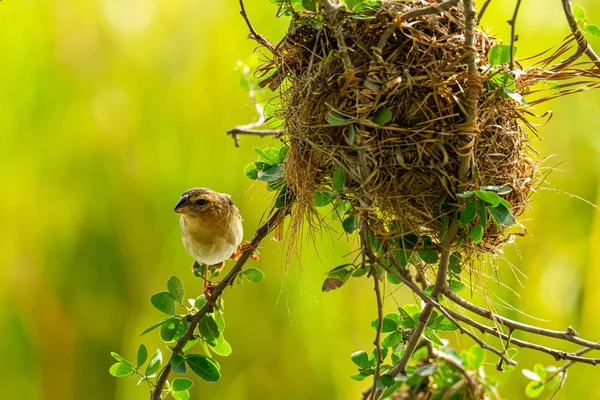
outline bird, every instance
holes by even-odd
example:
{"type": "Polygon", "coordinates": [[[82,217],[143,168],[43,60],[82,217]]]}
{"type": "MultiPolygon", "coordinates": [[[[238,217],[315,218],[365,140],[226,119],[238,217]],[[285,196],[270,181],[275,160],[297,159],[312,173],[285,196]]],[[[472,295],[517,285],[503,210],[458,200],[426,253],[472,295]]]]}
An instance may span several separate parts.
{"type": "MultiPolygon", "coordinates": [[[[233,201],[230,195],[217,192],[208,188],[192,188],[183,193],[174,208],[174,212],[181,214],[180,219],[180,225],[183,243],[186,250],[194,260],[192,267],[194,274],[199,275],[202,271],[205,284],[205,294],[209,293],[210,289],[207,277],[209,270],[214,274],[221,271],[227,259],[237,259],[246,248],[251,247],[250,241],[242,244],[243,234],[242,216],[238,208],[233,201]]],[[[256,260],[258,256],[253,253],[252,258],[256,260]]]]}

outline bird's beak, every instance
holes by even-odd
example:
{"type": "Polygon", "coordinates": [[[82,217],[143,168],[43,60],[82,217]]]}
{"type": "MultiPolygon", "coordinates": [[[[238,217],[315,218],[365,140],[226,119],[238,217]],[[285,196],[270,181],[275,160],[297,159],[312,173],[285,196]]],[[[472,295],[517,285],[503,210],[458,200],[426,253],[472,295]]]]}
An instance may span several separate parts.
{"type": "Polygon", "coordinates": [[[183,209],[183,207],[187,204],[189,195],[188,194],[184,194],[179,200],[176,205],[174,209],[174,212],[179,213],[181,213],[183,209]]]}

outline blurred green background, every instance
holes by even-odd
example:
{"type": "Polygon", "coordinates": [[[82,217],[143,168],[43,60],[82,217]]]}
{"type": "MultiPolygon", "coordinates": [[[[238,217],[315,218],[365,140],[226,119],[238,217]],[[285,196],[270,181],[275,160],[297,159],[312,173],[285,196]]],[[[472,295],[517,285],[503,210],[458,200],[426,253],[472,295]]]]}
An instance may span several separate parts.
{"type": "MultiPolygon", "coordinates": [[[[250,238],[271,200],[260,184],[254,188],[241,169],[255,159],[254,146],[268,146],[271,140],[244,136],[238,149],[224,131],[255,119],[254,111],[234,69],[237,59],[248,60],[255,50],[234,0],[207,1],[105,0],[96,2],[68,1],[6,0],[0,3],[0,171],[3,181],[0,199],[0,355],[3,398],[17,399],[147,399],[147,391],[133,379],[115,379],[108,374],[111,350],[133,358],[139,343],[168,352],[155,333],[140,337],[142,330],[163,317],[149,303],[150,294],[164,290],[167,278],[176,273],[192,294],[201,292],[201,283],[190,274],[191,260],[181,245],[178,218],[171,210],[183,190],[200,185],[231,194],[245,217],[246,238],[250,238]]],[[[320,293],[325,271],[345,262],[351,244],[342,236],[325,234],[317,237],[318,256],[309,242],[302,253],[302,266],[294,261],[282,286],[284,247],[269,239],[262,244],[259,266],[268,276],[261,284],[245,284],[226,293],[227,336],[234,354],[220,359],[223,378],[217,385],[196,381],[191,398],[242,399],[355,399],[366,384],[349,380],[355,369],[348,356],[354,351],[372,348],[373,333],[368,324],[377,314],[369,280],[355,280],[338,292],[320,293]]],[[[600,214],[586,203],[557,192],[540,190],[524,219],[531,236],[517,239],[518,251],[507,249],[506,257],[528,276],[521,287],[505,261],[498,262],[498,277],[521,296],[494,284],[493,293],[544,322],[508,310],[505,315],[559,330],[571,325],[583,336],[600,341],[600,262],[596,252],[600,241],[600,214]]],[[[558,154],[543,165],[556,168],[547,181],[556,190],[572,193],[598,204],[598,180],[600,176],[600,92],[590,91],[538,106],[538,115],[550,107],[556,114],[533,143],[542,157],[558,154]]],[[[523,2],[518,21],[519,56],[533,55],[561,40],[568,33],[559,1],[531,0],[523,2]]],[[[289,21],[274,18],[275,8],[266,0],[247,0],[248,12],[257,30],[277,42],[289,21]]],[[[593,399],[599,395],[589,385],[600,376],[600,367],[574,366],[559,399],[593,399]]],[[[513,3],[493,1],[485,17],[491,31],[507,41],[513,3]]],[[[517,370],[502,375],[501,394],[508,399],[522,398],[527,379],[517,370]]],[[[517,358],[522,368],[531,368],[535,362],[553,363],[549,357],[522,350],[517,358]]],[[[600,23],[600,4],[592,0],[580,0],[591,21],[600,23]]],[[[386,299],[386,308],[415,299],[402,289],[386,299]]],[[[473,345],[467,337],[447,336],[461,347],[473,345]]],[[[496,360],[488,355],[490,374],[496,360]]]]}

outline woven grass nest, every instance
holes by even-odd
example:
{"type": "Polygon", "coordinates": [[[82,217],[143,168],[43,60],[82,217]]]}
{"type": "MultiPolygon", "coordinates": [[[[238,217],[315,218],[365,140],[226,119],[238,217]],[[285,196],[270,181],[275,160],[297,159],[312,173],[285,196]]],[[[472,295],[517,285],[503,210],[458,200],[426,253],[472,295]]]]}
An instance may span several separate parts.
{"type": "MultiPolygon", "coordinates": [[[[284,165],[285,179],[296,200],[296,217],[303,218],[314,214],[314,193],[331,192],[333,170],[341,169],[348,175],[344,189],[334,192],[338,198],[349,200],[353,213],[368,221],[370,228],[380,236],[397,235],[400,231],[429,236],[439,243],[444,214],[456,218],[464,206],[457,193],[488,187],[502,187],[511,191],[502,196],[512,207],[510,211],[514,217],[520,216],[527,207],[538,165],[534,152],[529,148],[523,105],[494,89],[491,72],[486,69],[488,52],[498,41],[479,29],[474,30],[477,71],[470,73],[467,68],[463,8],[460,3],[445,11],[404,21],[402,15],[437,3],[427,0],[407,2],[386,1],[370,15],[343,14],[336,25],[339,32],[328,22],[316,22],[314,13],[295,14],[288,32],[278,46],[280,55],[260,71],[275,70],[262,84],[282,90],[283,114],[289,149],[284,165]],[[470,85],[478,87],[479,95],[474,124],[467,124],[467,95],[470,85]],[[460,156],[470,157],[470,169],[466,182],[460,182],[459,177],[460,156]],[[343,38],[345,46],[340,46],[338,38],[343,38]]],[[[492,253],[510,237],[491,223],[477,245],[466,239],[460,247],[470,253],[492,253]]],[[[515,93],[528,92],[527,76],[522,76],[516,81],[515,93]]]]}

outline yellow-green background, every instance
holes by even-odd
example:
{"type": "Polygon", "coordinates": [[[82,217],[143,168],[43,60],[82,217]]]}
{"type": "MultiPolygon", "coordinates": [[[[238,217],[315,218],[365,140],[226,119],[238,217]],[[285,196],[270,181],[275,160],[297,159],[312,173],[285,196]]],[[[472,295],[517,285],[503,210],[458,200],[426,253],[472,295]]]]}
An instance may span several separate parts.
{"type": "MultiPolygon", "coordinates": [[[[168,352],[155,333],[140,338],[142,330],[162,317],[149,303],[150,294],[164,290],[166,280],[174,273],[182,278],[191,294],[199,294],[202,284],[190,275],[190,258],[181,246],[177,215],[171,211],[182,190],[201,185],[231,194],[245,217],[246,238],[250,238],[270,200],[260,183],[254,188],[241,169],[255,158],[252,147],[269,145],[269,139],[243,138],[239,149],[224,132],[232,126],[252,121],[256,116],[234,70],[236,60],[249,58],[255,50],[234,0],[135,0],[67,1],[5,0],[0,3],[0,377],[3,399],[146,399],[146,387],[135,387],[135,379],[115,379],[108,374],[113,350],[133,359],[139,343],[168,352]]],[[[227,291],[226,335],[234,350],[231,356],[219,359],[223,378],[217,385],[196,381],[191,398],[240,399],[356,399],[364,384],[348,379],[355,369],[348,356],[358,349],[371,349],[373,333],[368,324],[376,314],[370,281],[356,280],[336,292],[320,293],[323,272],[343,262],[350,247],[344,236],[323,234],[317,237],[318,257],[310,244],[303,249],[303,275],[295,262],[289,270],[286,285],[282,285],[282,245],[269,239],[261,247],[259,266],[268,275],[265,281],[227,291]]],[[[494,292],[528,314],[548,320],[539,321],[507,311],[508,316],[562,330],[571,325],[584,336],[600,340],[600,264],[597,251],[600,241],[600,213],[582,202],[556,192],[540,191],[524,219],[531,236],[517,239],[521,257],[513,250],[506,251],[511,261],[528,276],[521,289],[506,263],[499,263],[499,277],[521,297],[495,285],[494,292]]],[[[540,132],[541,141],[533,141],[542,157],[558,154],[543,165],[558,168],[548,179],[552,187],[597,202],[600,170],[600,92],[590,91],[537,107],[539,115],[551,107],[556,115],[540,132]]],[[[518,22],[519,56],[532,55],[562,39],[567,33],[559,0],[524,0],[518,22]]],[[[600,399],[595,389],[600,367],[574,366],[560,399],[600,399]]],[[[275,9],[265,0],[247,0],[248,11],[257,29],[276,42],[281,36],[288,20],[274,18],[275,9]]],[[[510,37],[507,23],[514,3],[494,1],[485,18],[502,39],[510,37]]],[[[518,370],[502,376],[501,394],[510,399],[522,398],[526,379],[518,370]]],[[[532,367],[535,362],[552,363],[551,357],[522,351],[518,358],[521,367],[532,367]]],[[[600,4],[591,0],[581,0],[591,20],[600,23],[600,4]]],[[[414,300],[402,289],[394,294],[398,303],[414,300]]],[[[471,347],[469,338],[450,335],[452,342],[471,347]]],[[[396,302],[388,296],[386,306],[392,310],[396,302]]]]}

